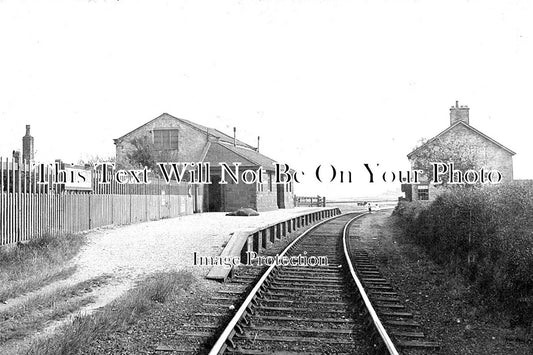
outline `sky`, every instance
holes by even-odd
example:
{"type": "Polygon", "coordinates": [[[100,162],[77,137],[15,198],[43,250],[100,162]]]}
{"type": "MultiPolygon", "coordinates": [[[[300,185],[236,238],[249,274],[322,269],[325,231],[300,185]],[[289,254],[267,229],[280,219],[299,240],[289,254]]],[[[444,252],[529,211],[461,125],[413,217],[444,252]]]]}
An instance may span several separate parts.
{"type": "Polygon", "coordinates": [[[70,163],[95,155],[114,156],[113,140],[165,112],[229,133],[236,127],[238,138],[254,146],[261,135],[261,152],[304,173],[296,187],[297,195],[325,195],[333,198],[374,195],[387,192],[399,195],[399,182],[369,182],[364,163],[377,169],[375,173],[410,169],[406,156],[422,138],[430,138],[449,126],[449,108],[457,101],[470,107],[470,124],[517,153],[514,157],[514,178],[533,178],[533,142],[531,138],[533,68],[533,2],[527,1],[348,1],[253,1],[4,1],[0,1],[0,156],[11,156],[12,149],[21,149],[26,124],[30,123],[38,162],[52,162],[56,157],[70,163]],[[318,182],[313,172],[320,165],[352,173],[352,183],[318,182]]]}

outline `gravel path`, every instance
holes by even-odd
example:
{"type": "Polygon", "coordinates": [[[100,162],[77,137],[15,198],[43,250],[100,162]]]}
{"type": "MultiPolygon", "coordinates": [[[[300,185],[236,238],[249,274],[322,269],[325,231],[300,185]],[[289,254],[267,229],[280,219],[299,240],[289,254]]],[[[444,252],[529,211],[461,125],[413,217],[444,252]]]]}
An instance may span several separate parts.
{"type": "Polygon", "coordinates": [[[134,279],[144,274],[166,270],[178,270],[187,269],[199,276],[203,277],[209,271],[208,267],[193,266],[193,253],[197,251],[199,255],[216,256],[220,254],[222,248],[234,232],[289,218],[292,216],[313,209],[307,208],[296,208],[262,213],[258,216],[244,217],[235,217],[225,216],[225,213],[209,213],[192,215],[157,221],[143,223],[105,230],[94,231],[90,234],[88,243],[72,262],[78,266],[78,272],[72,277],[77,280],[86,279],[106,273],[111,274],[118,278],[134,279]]]}

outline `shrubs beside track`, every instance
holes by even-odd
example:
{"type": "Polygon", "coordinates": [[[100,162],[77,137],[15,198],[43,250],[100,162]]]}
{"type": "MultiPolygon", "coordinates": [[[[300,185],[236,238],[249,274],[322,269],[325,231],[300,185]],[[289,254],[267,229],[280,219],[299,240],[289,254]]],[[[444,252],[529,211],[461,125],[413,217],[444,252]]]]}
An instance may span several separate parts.
{"type": "Polygon", "coordinates": [[[485,187],[453,188],[439,196],[431,203],[426,201],[400,202],[393,213],[398,216],[407,237],[425,248],[430,256],[437,262],[466,277],[493,307],[502,308],[512,313],[514,323],[529,326],[533,321],[533,184],[526,182],[515,182],[507,184],[485,187]]]}

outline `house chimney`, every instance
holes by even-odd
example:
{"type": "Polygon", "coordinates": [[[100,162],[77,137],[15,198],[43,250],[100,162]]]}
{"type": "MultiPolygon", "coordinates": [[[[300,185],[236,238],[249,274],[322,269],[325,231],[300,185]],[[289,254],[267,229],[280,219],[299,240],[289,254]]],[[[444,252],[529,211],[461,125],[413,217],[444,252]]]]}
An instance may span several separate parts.
{"type": "Polygon", "coordinates": [[[450,108],[450,125],[454,125],[458,122],[463,122],[467,124],[468,126],[469,122],[469,110],[468,106],[464,105],[460,106],[458,101],[456,101],[456,104],[450,108]]]}
{"type": "Polygon", "coordinates": [[[234,127],[233,130],[234,132],[233,145],[236,146],[236,127],[234,127]]]}
{"type": "Polygon", "coordinates": [[[257,139],[257,147],[256,151],[259,152],[260,142],[260,136],[258,136],[257,139]]]}
{"type": "Polygon", "coordinates": [[[34,138],[31,136],[30,131],[30,125],[26,125],[26,133],[24,137],[23,135],[22,142],[23,140],[22,159],[23,161],[28,163],[33,161],[34,159],[34,138]]]}

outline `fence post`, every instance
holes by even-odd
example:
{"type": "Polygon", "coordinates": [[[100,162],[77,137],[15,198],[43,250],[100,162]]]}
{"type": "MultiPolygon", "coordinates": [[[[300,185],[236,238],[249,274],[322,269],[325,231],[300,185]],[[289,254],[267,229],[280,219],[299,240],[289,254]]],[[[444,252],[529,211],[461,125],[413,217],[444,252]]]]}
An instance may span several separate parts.
{"type": "Polygon", "coordinates": [[[88,219],[89,217],[88,224],[90,230],[91,228],[91,199],[92,193],[89,193],[88,198],[88,219]]]}

